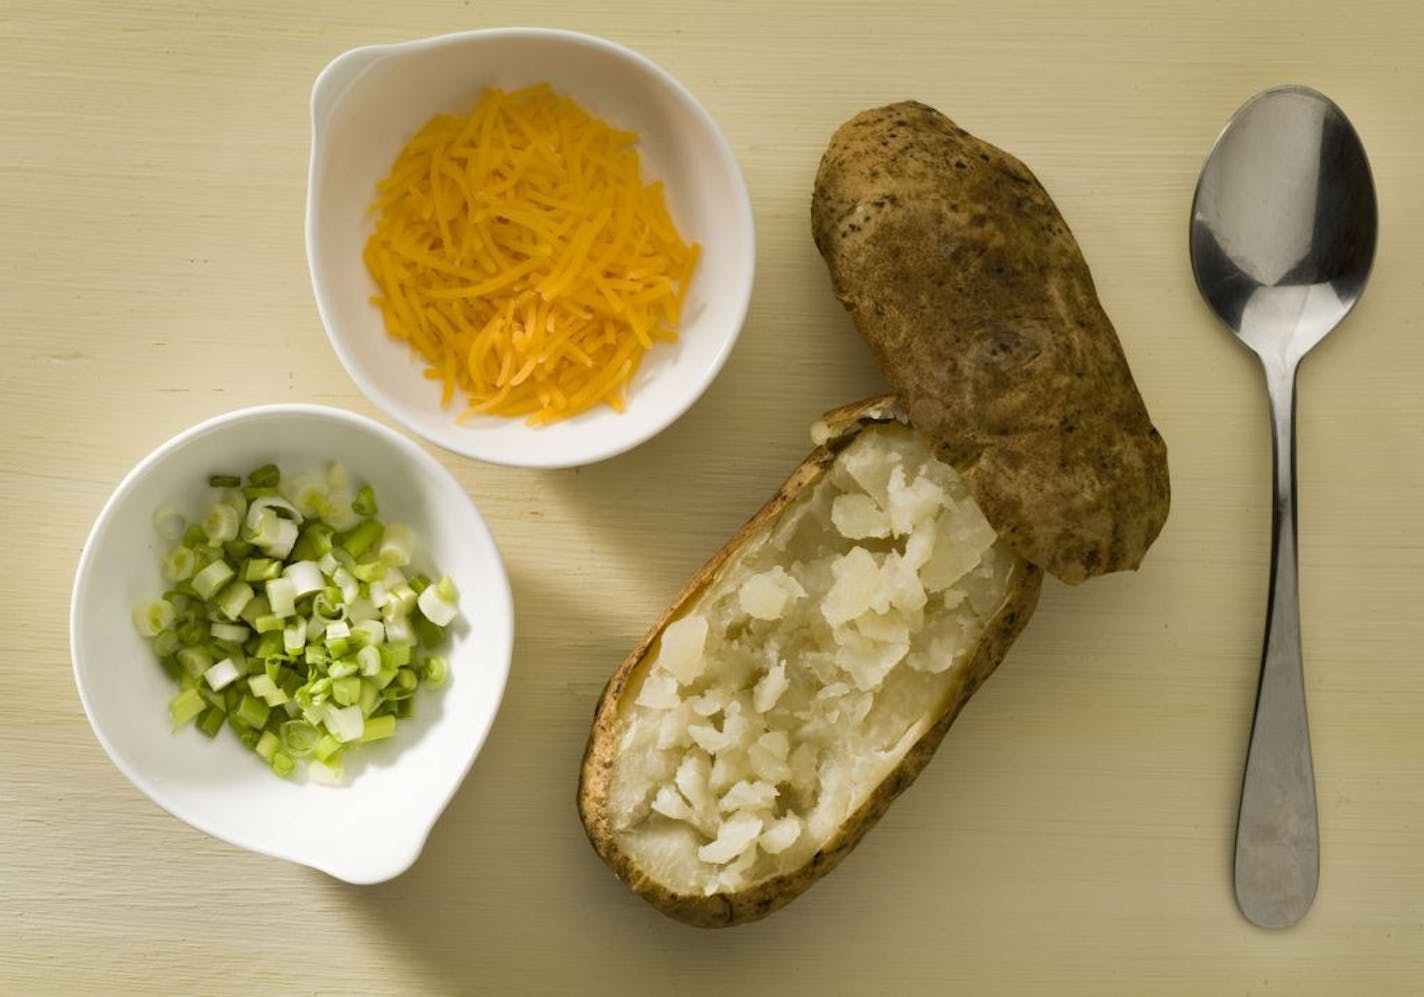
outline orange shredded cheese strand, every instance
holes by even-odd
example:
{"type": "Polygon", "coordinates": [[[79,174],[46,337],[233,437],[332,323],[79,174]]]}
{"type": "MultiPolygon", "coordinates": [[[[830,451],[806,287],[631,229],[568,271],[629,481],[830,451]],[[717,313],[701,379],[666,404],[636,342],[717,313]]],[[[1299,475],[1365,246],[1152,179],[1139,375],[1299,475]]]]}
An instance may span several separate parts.
{"type": "Polygon", "coordinates": [[[371,211],[378,217],[363,258],[380,291],[371,301],[380,309],[387,332],[425,360],[427,378],[441,381],[443,406],[461,392],[469,401],[457,419],[479,414],[526,418],[531,425],[545,425],[603,404],[623,412],[626,390],[648,349],[658,342],[674,341],[686,292],[700,255],[700,246],[684,242],[670,218],[661,182],[643,183],[633,133],[613,128],[544,84],[511,92],[487,90],[466,116],[436,115],[411,139],[376,192],[371,211]]]}

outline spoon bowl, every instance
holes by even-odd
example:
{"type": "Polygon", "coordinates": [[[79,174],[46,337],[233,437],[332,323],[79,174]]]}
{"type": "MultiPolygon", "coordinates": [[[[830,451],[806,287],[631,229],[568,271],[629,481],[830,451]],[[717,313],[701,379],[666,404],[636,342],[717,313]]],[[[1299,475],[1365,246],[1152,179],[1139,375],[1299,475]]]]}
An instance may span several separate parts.
{"type": "Polygon", "coordinates": [[[1346,316],[1362,294],[1373,263],[1378,224],[1375,192],[1366,154],[1357,132],[1337,105],[1309,87],[1290,85],[1267,90],[1245,102],[1219,136],[1199,179],[1192,209],[1190,253],[1198,289],[1222,321],[1262,358],[1300,359],[1346,316]]]}
{"type": "Polygon", "coordinates": [[[1236,839],[1234,873],[1237,906],[1257,926],[1280,928],[1296,923],[1310,908],[1318,885],[1319,831],[1304,689],[1298,590],[1295,499],[1294,389],[1299,361],[1350,312],[1362,294],[1374,260],[1378,218],[1374,187],[1362,141],[1340,108],[1313,88],[1293,85],[1269,89],[1248,100],[1227,123],[1206,161],[1194,196],[1189,250],[1198,290],[1216,314],[1261,359],[1271,403],[1274,461],[1273,552],[1262,667],[1244,777],[1236,839]]]}

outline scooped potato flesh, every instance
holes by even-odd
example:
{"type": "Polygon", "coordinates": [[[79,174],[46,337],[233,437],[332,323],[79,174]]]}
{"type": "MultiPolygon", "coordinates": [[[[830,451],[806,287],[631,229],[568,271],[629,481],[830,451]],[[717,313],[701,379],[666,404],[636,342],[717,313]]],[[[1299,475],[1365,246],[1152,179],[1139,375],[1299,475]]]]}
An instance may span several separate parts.
{"type": "Polygon", "coordinates": [[[732,556],[698,599],[663,632],[620,716],[620,749],[611,774],[609,805],[621,843],[636,865],[679,894],[734,892],[805,864],[871,793],[937,718],[946,697],[1001,602],[1018,557],[1000,542],[953,468],[935,459],[921,437],[897,423],[866,426],[823,477],[789,504],[771,527],[732,556]]]}

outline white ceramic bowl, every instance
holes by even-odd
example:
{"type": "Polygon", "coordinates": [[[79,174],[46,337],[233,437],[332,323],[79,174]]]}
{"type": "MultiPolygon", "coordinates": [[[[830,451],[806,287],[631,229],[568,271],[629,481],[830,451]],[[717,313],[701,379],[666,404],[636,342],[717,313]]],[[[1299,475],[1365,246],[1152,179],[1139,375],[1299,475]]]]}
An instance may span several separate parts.
{"type": "Polygon", "coordinates": [[[375,404],[415,433],[454,452],[492,462],[521,466],[564,467],[594,462],[628,450],[664,429],[692,405],[720,371],[739,333],[749,301],[754,271],[754,232],[749,198],[734,156],[710,116],[676,80],[642,56],[605,40],[565,31],[515,28],[453,34],[405,44],[357,48],[338,57],[317,77],[312,96],[312,147],[306,219],[307,253],[317,304],[330,340],[351,377],[375,404]],[[701,243],[704,252],[688,292],[677,343],[654,346],[629,389],[627,411],[620,415],[604,406],[548,427],[532,429],[519,420],[490,417],[454,424],[460,406],[442,410],[437,385],[422,376],[423,364],[384,332],[381,315],[368,301],[376,289],[362,262],[362,250],[374,224],[367,210],[376,188],[409,138],[436,112],[467,113],[485,87],[513,88],[542,81],[571,96],[592,113],[640,135],[639,151],[645,180],[665,180],[670,212],[685,238],[701,243]]]}
{"type": "Polygon", "coordinates": [[[162,808],[208,834],[247,849],[308,865],[354,884],[384,881],[406,870],[418,857],[429,831],[468,771],[492,725],[505,687],[512,645],[512,605],[507,579],[491,535],[469,497],[451,475],[415,443],[367,418],[318,405],[278,405],[239,410],[204,422],[161,445],[125,477],[100,513],[80,557],[71,606],[70,637],[76,683],[95,735],[119,769],[162,808]],[[132,624],[132,608],[164,591],[158,565],[167,544],[155,532],[153,513],[170,502],[191,517],[201,514],[211,472],[243,473],[271,460],[286,468],[316,467],[335,460],[375,489],[382,518],[409,523],[425,549],[417,559],[451,576],[460,592],[462,626],[451,627],[448,682],[417,694],[414,717],[400,723],[392,740],[364,745],[349,755],[344,785],[331,787],[279,779],[225,727],[211,741],[192,726],[172,732],[166,706],[177,690],[132,624]]]}

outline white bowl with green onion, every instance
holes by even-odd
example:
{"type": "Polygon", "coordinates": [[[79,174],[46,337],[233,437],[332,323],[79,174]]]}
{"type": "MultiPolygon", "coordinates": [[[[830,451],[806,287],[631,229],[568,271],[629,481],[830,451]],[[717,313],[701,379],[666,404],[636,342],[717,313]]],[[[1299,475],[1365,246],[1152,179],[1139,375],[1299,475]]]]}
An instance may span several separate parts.
{"type": "Polygon", "coordinates": [[[98,517],[79,560],[71,610],[71,648],[78,691],[98,740],[121,771],[157,804],[200,830],[241,847],[310,866],[351,883],[379,883],[408,869],[473,762],[494,721],[506,681],[512,645],[512,601],[497,547],[469,496],[442,466],[412,441],[364,417],[317,405],[278,405],[239,410],[205,422],[164,443],[125,477],[98,517]]]}

